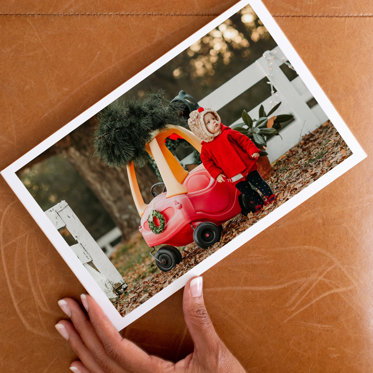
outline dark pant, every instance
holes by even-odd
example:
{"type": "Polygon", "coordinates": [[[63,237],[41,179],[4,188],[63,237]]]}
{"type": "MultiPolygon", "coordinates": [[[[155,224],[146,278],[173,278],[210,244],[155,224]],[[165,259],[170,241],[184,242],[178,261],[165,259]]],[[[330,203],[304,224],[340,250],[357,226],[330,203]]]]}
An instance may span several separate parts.
{"type": "Polygon", "coordinates": [[[240,182],[235,185],[236,187],[246,199],[252,203],[256,206],[265,204],[264,203],[263,199],[260,195],[256,190],[252,188],[252,186],[258,189],[264,197],[270,197],[273,193],[271,189],[267,183],[263,180],[258,171],[255,170],[248,175],[245,180],[240,182]]]}

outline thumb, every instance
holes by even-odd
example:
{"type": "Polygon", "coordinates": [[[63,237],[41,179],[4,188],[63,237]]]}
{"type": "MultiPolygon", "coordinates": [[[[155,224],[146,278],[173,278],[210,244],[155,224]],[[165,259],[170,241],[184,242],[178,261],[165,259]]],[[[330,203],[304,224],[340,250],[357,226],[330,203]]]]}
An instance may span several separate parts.
{"type": "Polygon", "coordinates": [[[194,343],[195,349],[202,353],[210,354],[218,349],[221,342],[214,328],[205,306],[203,295],[203,281],[202,277],[195,277],[188,282],[185,287],[183,297],[183,304],[184,318],[194,343]]]}

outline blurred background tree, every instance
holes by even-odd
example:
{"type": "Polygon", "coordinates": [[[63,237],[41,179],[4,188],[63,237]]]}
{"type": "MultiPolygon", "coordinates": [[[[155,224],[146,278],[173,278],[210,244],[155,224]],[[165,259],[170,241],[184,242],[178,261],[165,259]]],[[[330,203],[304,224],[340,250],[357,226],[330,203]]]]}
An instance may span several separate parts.
{"type": "MultiPolygon", "coordinates": [[[[123,97],[129,96],[143,97],[147,92],[162,89],[169,95],[170,99],[181,89],[190,94],[198,101],[210,93],[261,57],[266,50],[274,49],[277,45],[251,7],[247,6],[206,35],[170,61],[150,76],[123,95],[123,97]]],[[[222,108],[219,113],[224,121],[231,122],[239,118],[244,107],[248,112],[270,95],[270,88],[265,79],[236,99],[234,103],[230,103],[226,110],[222,108]]]]}
{"type": "Polygon", "coordinates": [[[62,154],[56,154],[23,170],[20,175],[22,181],[29,191],[39,204],[44,211],[55,205],[62,200],[66,200],[78,216],[85,226],[90,227],[90,232],[95,239],[97,239],[113,228],[115,225],[109,214],[105,210],[103,211],[100,202],[92,191],[86,184],[72,164],[62,154]]]}

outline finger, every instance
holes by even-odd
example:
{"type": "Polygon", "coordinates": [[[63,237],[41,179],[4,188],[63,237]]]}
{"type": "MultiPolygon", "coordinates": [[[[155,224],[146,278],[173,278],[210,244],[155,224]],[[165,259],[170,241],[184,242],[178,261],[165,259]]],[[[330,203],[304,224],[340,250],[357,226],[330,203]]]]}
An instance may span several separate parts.
{"type": "Polygon", "coordinates": [[[133,371],[150,372],[154,371],[154,360],[144,351],[129,340],[122,338],[110,321],[92,297],[88,295],[82,295],[82,301],[88,313],[92,325],[97,335],[100,340],[107,355],[115,361],[122,367],[128,370],[133,371]]]}
{"type": "Polygon", "coordinates": [[[196,277],[187,283],[184,290],[183,301],[184,318],[192,338],[195,345],[195,351],[201,352],[201,354],[212,354],[218,351],[218,348],[221,342],[217,335],[206,309],[204,302],[202,288],[203,281],[201,277],[196,277]]]}
{"type": "Polygon", "coordinates": [[[59,301],[58,303],[61,308],[70,318],[74,327],[84,344],[91,352],[99,366],[109,372],[115,372],[120,370],[119,366],[108,356],[91,323],[81,308],[81,307],[74,299],[66,298],[59,301]]]}
{"type": "Polygon", "coordinates": [[[56,324],[56,328],[61,335],[69,342],[72,349],[77,355],[87,369],[92,373],[104,373],[104,372],[97,363],[92,354],[84,344],[81,339],[79,335],[71,323],[65,320],[61,320],[56,324]]]}
{"type": "Polygon", "coordinates": [[[80,361],[76,361],[71,364],[69,369],[74,373],[90,373],[90,372],[80,361]]]}

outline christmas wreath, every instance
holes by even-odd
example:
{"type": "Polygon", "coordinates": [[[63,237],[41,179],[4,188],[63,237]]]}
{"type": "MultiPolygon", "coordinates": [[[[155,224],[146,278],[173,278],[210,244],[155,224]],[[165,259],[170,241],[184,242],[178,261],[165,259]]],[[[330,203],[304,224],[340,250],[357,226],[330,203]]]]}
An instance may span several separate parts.
{"type": "Polygon", "coordinates": [[[152,210],[148,217],[148,221],[149,227],[153,233],[158,234],[159,234],[164,231],[165,225],[165,219],[161,212],[160,212],[156,210],[152,210]],[[159,223],[158,227],[154,222],[154,218],[157,218],[159,222],[159,223]]]}

